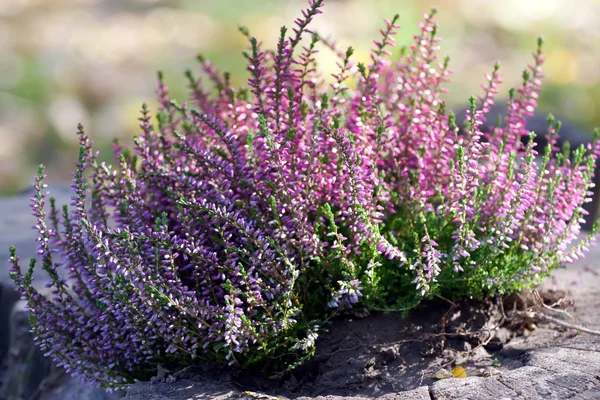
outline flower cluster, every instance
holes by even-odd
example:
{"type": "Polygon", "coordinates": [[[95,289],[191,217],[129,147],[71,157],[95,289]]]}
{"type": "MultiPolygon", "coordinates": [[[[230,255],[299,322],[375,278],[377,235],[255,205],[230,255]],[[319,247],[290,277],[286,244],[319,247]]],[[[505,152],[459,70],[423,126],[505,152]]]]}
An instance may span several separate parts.
{"type": "MultiPolygon", "coordinates": [[[[419,297],[442,293],[455,296],[476,296],[518,290],[536,283],[554,267],[582,256],[594,239],[598,226],[579,244],[569,250],[569,245],[578,237],[586,212],[583,207],[590,199],[596,159],[600,152],[599,131],[595,132],[593,142],[572,152],[567,145],[563,150],[556,147],[560,125],[550,115],[547,136],[548,144],[539,157],[536,149],[535,134],[526,130],[527,118],[533,116],[541,85],[543,57],[541,38],[531,64],[524,72],[521,86],[509,91],[506,116],[488,133],[482,133],[487,114],[493,105],[501,77],[498,63],[487,76],[479,98],[471,98],[471,105],[466,114],[464,130],[459,131],[452,113],[447,114],[441,97],[448,74],[448,58],[437,63],[437,27],[433,12],[426,17],[413,45],[399,62],[387,63],[379,78],[379,96],[365,106],[381,110],[364,124],[373,130],[382,125],[381,135],[370,146],[378,148],[373,160],[391,198],[384,212],[388,216],[381,228],[382,235],[406,254],[405,268],[412,269],[419,297]]],[[[406,273],[391,265],[383,267],[388,304],[403,296],[406,273]]],[[[368,77],[363,76],[364,89],[354,96],[364,98],[369,86],[368,77]]],[[[359,118],[359,114],[351,114],[349,118],[359,118]]]]}
{"type": "Polygon", "coordinates": [[[158,364],[183,366],[207,361],[239,366],[295,366],[313,353],[319,328],[333,312],[352,312],[361,316],[369,309],[397,309],[436,294],[464,297],[515,290],[534,283],[559,263],[580,257],[592,241],[598,227],[572,251],[566,246],[578,236],[600,143],[573,151],[556,149],[559,125],[550,119],[547,148],[539,165],[532,135],[525,131],[526,118],[534,113],[542,72],[541,41],[532,66],[523,74],[523,84],[509,95],[507,118],[487,135],[481,131],[501,79],[497,65],[488,77],[479,100],[472,99],[465,130],[460,132],[441,99],[449,75],[448,60],[437,62],[438,40],[434,13],[426,15],[413,45],[391,61],[397,17],[387,22],[367,64],[353,62],[351,48],[342,52],[335,43],[308,30],[309,23],[321,10],[324,0],[312,0],[291,32],[282,27],[276,50],[266,50],[244,27],[240,30],[248,39],[249,88],[233,88],[228,75],[200,56],[201,69],[214,89],[188,71],[191,101],[178,105],[159,74],[156,124],[146,106],[141,110],[140,129],[133,150],[114,144],[116,167],[100,163],[89,139],[79,127],[80,152],[74,176],[72,204],[59,211],[51,199],[50,213],[46,219],[43,167],[36,178],[32,207],[39,236],[38,251],[54,297],[43,297],[31,284],[36,260],[24,274],[13,248],[11,276],[29,305],[37,343],[67,371],[95,384],[113,387],[152,376],[158,364]],[[339,56],[338,71],[330,81],[321,75],[314,57],[320,42],[339,56]],[[60,263],[52,258],[59,251],[60,263]]]}

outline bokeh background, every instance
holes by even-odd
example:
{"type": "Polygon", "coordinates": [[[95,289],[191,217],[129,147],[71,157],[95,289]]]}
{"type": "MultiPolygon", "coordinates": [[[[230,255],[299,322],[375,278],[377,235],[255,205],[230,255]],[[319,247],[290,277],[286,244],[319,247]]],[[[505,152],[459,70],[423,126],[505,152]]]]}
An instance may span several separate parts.
{"type": "MultiPolygon", "coordinates": [[[[143,101],[153,105],[156,71],[162,70],[175,97],[183,99],[185,95],[184,69],[196,68],[195,55],[202,53],[224,71],[231,71],[235,83],[242,84],[247,78],[242,52],[247,42],[237,30],[237,24],[247,25],[252,33],[267,44],[274,44],[281,25],[290,25],[306,5],[306,1],[266,0],[0,0],[0,195],[8,195],[25,189],[40,163],[46,164],[51,182],[69,180],[76,154],[75,124],[82,122],[106,159],[110,159],[111,138],[120,137],[126,142],[137,133],[137,113],[143,101]]],[[[384,18],[399,13],[402,29],[397,38],[399,44],[408,44],[423,13],[437,5],[442,54],[451,54],[451,67],[455,71],[446,101],[457,108],[465,105],[469,96],[478,93],[483,74],[491,69],[496,60],[501,60],[504,79],[501,95],[505,96],[510,86],[519,84],[522,70],[528,63],[538,35],[545,36],[547,61],[544,87],[540,102],[542,111],[549,111],[589,132],[600,123],[600,0],[326,0],[325,13],[314,20],[313,29],[325,36],[332,35],[342,46],[353,45],[358,59],[366,58],[384,18]]],[[[324,69],[334,71],[336,58],[324,48],[318,60],[324,69]]]]}

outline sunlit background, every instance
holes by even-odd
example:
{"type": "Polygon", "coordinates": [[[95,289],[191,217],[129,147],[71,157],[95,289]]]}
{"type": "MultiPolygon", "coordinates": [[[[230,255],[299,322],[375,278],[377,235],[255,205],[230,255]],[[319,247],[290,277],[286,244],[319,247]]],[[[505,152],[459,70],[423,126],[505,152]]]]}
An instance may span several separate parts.
{"type": "MultiPolygon", "coordinates": [[[[224,71],[230,71],[236,83],[243,83],[247,77],[241,52],[247,43],[237,29],[238,23],[248,26],[252,34],[268,44],[274,44],[281,25],[290,25],[306,2],[274,0],[0,0],[0,194],[16,193],[26,187],[40,162],[46,164],[51,182],[69,180],[76,154],[75,127],[81,121],[106,158],[110,157],[109,144],[114,137],[128,138],[137,133],[137,113],[143,101],[153,105],[156,70],[163,70],[173,93],[181,100],[185,94],[184,69],[195,67],[195,55],[202,53],[224,71]]],[[[408,44],[423,13],[438,6],[442,54],[449,54],[454,75],[446,101],[457,108],[463,106],[471,94],[477,94],[484,73],[490,70],[497,59],[501,61],[504,75],[503,96],[510,86],[520,83],[521,70],[528,64],[538,34],[545,36],[547,61],[544,87],[540,102],[542,111],[550,111],[588,131],[600,124],[600,0],[325,0],[324,14],[315,19],[313,29],[324,35],[334,37],[342,46],[353,45],[358,58],[365,58],[384,18],[399,13],[402,30],[397,37],[399,44],[408,44]]],[[[322,68],[334,71],[336,59],[323,49],[318,60],[322,68]]]]}

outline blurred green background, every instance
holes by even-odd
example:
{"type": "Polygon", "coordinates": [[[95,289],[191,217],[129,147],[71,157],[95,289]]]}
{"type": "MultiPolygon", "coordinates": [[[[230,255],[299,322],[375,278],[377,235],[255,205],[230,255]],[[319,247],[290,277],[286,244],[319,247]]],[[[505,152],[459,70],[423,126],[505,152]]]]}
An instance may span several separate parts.
{"type": "MultiPolygon", "coordinates": [[[[113,137],[129,138],[137,132],[137,113],[143,101],[153,105],[156,70],[162,70],[173,93],[181,100],[185,95],[184,69],[195,67],[195,55],[202,53],[224,71],[230,71],[238,84],[247,78],[242,52],[247,42],[237,30],[237,24],[247,25],[252,34],[272,46],[282,25],[290,26],[306,5],[305,1],[261,0],[0,0],[0,194],[7,195],[21,190],[29,184],[39,162],[46,164],[50,181],[63,181],[70,178],[76,153],[75,124],[82,122],[106,159],[110,158],[110,143],[113,137]]],[[[501,96],[505,97],[509,87],[520,83],[521,71],[530,60],[536,37],[541,34],[546,38],[546,77],[540,103],[543,111],[550,111],[588,131],[600,124],[600,0],[436,0],[325,0],[324,14],[315,19],[313,29],[325,36],[331,35],[344,47],[353,45],[358,59],[365,59],[384,18],[399,12],[402,29],[397,38],[399,44],[408,44],[423,13],[437,5],[443,56],[449,53],[454,74],[446,100],[451,106],[462,107],[471,94],[477,94],[485,72],[490,71],[494,62],[500,59],[504,75],[501,96]]],[[[318,61],[325,72],[335,72],[335,56],[323,49],[318,61]]]]}

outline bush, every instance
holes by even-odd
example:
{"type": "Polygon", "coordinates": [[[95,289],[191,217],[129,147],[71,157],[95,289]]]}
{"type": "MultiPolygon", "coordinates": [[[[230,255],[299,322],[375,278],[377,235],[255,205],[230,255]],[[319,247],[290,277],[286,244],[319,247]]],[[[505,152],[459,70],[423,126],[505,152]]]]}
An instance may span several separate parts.
{"type": "Polygon", "coordinates": [[[501,294],[531,286],[559,264],[581,256],[593,239],[598,227],[573,250],[566,247],[578,235],[599,148],[598,142],[570,153],[568,148],[554,156],[559,125],[550,118],[549,142],[539,167],[532,134],[524,145],[525,119],[533,113],[541,79],[541,40],[532,65],[523,75],[523,84],[509,95],[507,118],[487,136],[479,130],[493,101],[500,75],[496,65],[479,100],[472,99],[465,131],[460,133],[440,97],[449,74],[448,59],[438,64],[435,14],[426,15],[414,44],[393,63],[389,58],[397,17],[387,23],[367,65],[353,63],[351,48],[342,53],[335,44],[313,33],[299,51],[309,23],[320,12],[323,0],[312,1],[290,35],[282,28],[276,51],[267,51],[241,27],[251,44],[248,51],[249,89],[232,87],[228,76],[200,57],[201,66],[215,87],[210,93],[189,71],[191,102],[180,105],[171,99],[160,73],[157,93],[160,105],[154,127],[148,107],[143,106],[133,152],[115,143],[116,168],[98,163],[89,138],[79,127],[80,152],[74,176],[72,211],[65,205],[60,213],[51,199],[50,226],[46,225],[44,172],[41,166],[31,202],[39,236],[38,252],[54,293],[51,300],[39,294],[31,285],[35,259],[23,275],[13,248],[11,276],[31,307],[31,323],[39,345],[71,374],[112,389],[154,375],[158,364],[181,367],[200,362],[215,362],[245,368],[252,366],[278,371],[293,368],[312,355],[320,324],[334,315],[346,312],[365,316],[371,310],[405,310],[436,295],[460,298],[501,294]],[[339,55],[339,71],[328,84],[319,73],[314,57],[319,41],[339,55]],[[55,263],[51,246],[57,247],[63,261],[55,263]],[[61,262],[69,276],[59,276],[61,262]]]}

